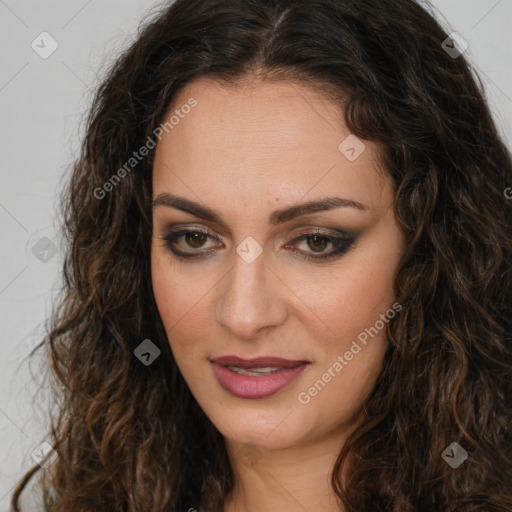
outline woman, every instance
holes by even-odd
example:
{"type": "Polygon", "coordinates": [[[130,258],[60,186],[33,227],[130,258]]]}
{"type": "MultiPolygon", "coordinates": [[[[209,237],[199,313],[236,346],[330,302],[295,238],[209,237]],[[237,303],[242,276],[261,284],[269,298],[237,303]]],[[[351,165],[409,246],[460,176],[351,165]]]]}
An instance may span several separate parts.
{"type": "MultiPolygon", "coordinates": [[[[449,38],[429,12],[412,0],[358,0],[178,0],[146,25],[135,42],[115,64],[95,97],[81,157],[75,165],[62,203],[70,249],[65,264],[66,291],[46,340],[57,382],[58,414],[52,419],[52,444],[59,457],[42,472],[41,486],[47,511],[351,511],[512,511],[512,322],[511,318],[512,204],[503,193],[512,183],[512,163],[456,38],[449,38]]],[[[15,511],[21,491],[41,466],[36,465],[17,488],[12,501],[15,511]]]]}

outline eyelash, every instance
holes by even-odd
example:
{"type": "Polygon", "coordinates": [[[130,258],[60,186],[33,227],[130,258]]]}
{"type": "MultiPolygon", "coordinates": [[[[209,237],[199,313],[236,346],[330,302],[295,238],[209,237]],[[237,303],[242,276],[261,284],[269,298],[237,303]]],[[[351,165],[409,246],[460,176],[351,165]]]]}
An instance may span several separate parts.
{"type": "MultiPolygon", "coordinates": [[[[355,241],[356,237],[347,233],[342,236],[337,236],[319,231],[312,231],[301,234],[292,240],[287,246],[291,243],[296,244],[304,240],[312,239],[315,236],[332,244],[335,249],[326,255],[318,256],[307,255],[302,251],[293,251],[293,252],[310,261],[328,261],[339,258],[347,252],[351,248],[355,241]]],[[[164,245],[175,255],[179,258],[184,259],[205,259],[215,249],[211,249],[200,252],[196,250],[191,253],[176,250],[175,242],[187,234],[199,234],[204,235],[217,241],[221,240],[200,229],[184,229],[169,234],[161,239],[165,241],[164,245]]]]}

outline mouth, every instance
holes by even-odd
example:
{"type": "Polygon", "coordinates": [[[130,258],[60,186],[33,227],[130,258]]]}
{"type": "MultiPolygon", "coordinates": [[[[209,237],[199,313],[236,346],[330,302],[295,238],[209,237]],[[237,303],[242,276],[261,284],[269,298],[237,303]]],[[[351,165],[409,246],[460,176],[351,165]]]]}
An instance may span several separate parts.
{"type": "Polygon", "coordinates": [[[266,397],[276,393],[287,386],[305,370],[312,362],[304,360],[290,360],[273,357],[262,357],[251,359],[243,359],[236,356],[224,356],[210,360],[214,374],[221,387],[236,397],[252,399],[266,397]]]}

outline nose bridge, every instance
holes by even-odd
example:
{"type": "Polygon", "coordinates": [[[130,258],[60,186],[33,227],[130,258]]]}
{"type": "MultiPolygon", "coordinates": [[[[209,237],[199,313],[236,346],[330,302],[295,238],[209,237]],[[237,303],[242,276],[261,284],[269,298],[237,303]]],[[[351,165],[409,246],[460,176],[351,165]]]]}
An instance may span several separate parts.
{"type": "Polygon", "coordinates": [[[254,241],[246,240],[237,246],[237,252],[234,256],[232,269],[226,276],[221,287],[216,309],[216,321],[230,331],[234,336],[249,338],[254,336],[262,329],[282,322],[285,309],[278,296],[271,276],[272,272],[266,265],[264,252],[256,247],[254,241]]]}

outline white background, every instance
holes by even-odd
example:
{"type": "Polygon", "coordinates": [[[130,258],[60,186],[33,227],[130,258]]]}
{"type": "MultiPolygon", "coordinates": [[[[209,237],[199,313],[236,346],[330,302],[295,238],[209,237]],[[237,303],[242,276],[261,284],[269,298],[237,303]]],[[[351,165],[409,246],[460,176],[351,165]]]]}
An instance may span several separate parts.
{"type": "MultiPolygon", "coordinates": [[[[99,74],[105,66],[134,36],[139,22],[157,3],[146,0],[74,0],[70,1],[0,0],[0,130],[1,179],[0,194],[1,256],[0,275],[0,446],[0,512],[8,512],[11,492],[17,479],[34,464],[29,454],[45,439],[45,394],[35,396],[42,360],[35,357],[29,368],[28,353],[39,342],[44,322],[51,312],[53,296],[60,281],[62,250],[45,263],[35,257],[31,248],[44,236],[59,246],[58,226],[60,221],[55,212],[56,199],[64,172],[77,154],[83,119],[99,74]],[[48,59],[42,59],[31,47],[31,43],[45,30],[58,42],[58,48],[48,59]]],[[[508,143],[512,135],[512,0],[435,0],[434,4],[448,24],[470,43],[466,54],[484,81],[489,101],[499,128],[508,143]]]]}

